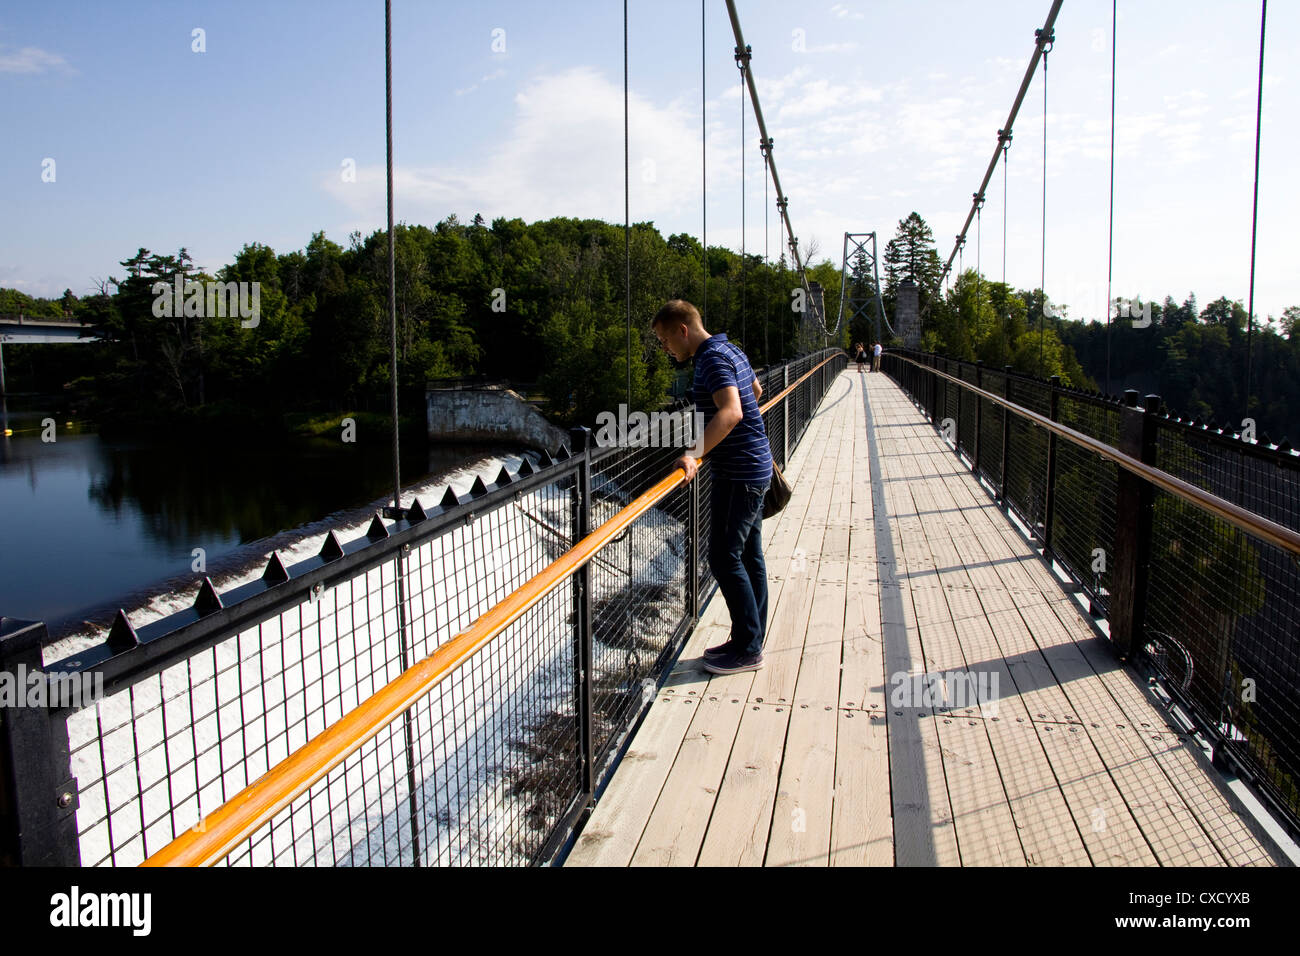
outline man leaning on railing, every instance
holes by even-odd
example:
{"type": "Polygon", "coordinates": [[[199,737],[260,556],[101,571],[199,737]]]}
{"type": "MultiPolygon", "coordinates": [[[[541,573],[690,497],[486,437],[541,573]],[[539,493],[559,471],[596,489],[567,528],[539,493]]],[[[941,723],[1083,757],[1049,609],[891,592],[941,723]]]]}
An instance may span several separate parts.
{"type": "MultiPolygon", "coordinates": [[[[744,353],[722,334],[712,335],[704,329],[698,309],[683,299],[667,301],[650,323],[663,348],[679,362],[694,357],[693,399],[706,424],[701,443],[693,450],[711,457],[711,519],[708,562],[730,612],[732,628],[728,641],[704,652],[703,667],[714,674],[728,674],[761,669],[768,614],[768,591],[761,539],[763,504],[772,473],[771,453],[758,403],[762,390],[744,353]]],[[[698,469],[699,461],[689,453],[673,463],[692,481],[698,469]]]]}

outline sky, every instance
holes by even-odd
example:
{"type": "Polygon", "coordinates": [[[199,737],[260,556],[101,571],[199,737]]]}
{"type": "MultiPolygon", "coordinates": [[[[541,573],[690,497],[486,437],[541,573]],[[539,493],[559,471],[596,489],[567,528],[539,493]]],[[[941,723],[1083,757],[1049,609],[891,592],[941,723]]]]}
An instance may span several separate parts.
{"type": "MultiPolygon", "coordinates": [[[[261,242],[281,253],[303,248],[317,230],[344,246],[353,230],[368,234],[385,223],[384,22],[382,2],[46,2],[0,12],[0,285],[40,296],[91,292],[140,247],[171,254],[184,246],[209,273],[229,262],[245,243],[261,242]]],[[[946,260],[994,149],[1051,3],[1047,1],[736,0],[751,64],[799,247],[840,264],[844,232],[878,232],[881,251],[903,217],[916,210],[930,225],[946,260]]],[[[624,218],[623,5],[612,0],[538,2],[393,0],[395,218],[430,226],[446,216],[624,218]]],[[[1261,4],[1236,0],[1118,0],[1113,269],[1113,296],[1248,300],[1261,4]]],[[[629,0],[629,199],[631,220],[699,237],[706,211],[708,243],[762,253],[783,247],[748,102],[743,107],[730,24],[721,0],[700,0],[629,0]]],[[[1014,127],[1005,191],[1001,166],[991,180],[977,238],[974,225],[960,263],[1024,289],[1040,286],[1074,318],[1103,318],[1106,312],[1112,7],[1096,0],[1065,0],[1047,61],[1046,232],[1044,236],[1044,73],[1036,74],[1014,127]]],[[[1291,158],[1300,153],[1300,93],[1294,68],[1300,4],[1274,2],[1267,14],[1255,302],[1260,321],[1300,302],[1291,223],[1300,222],[1291,158]]]]}

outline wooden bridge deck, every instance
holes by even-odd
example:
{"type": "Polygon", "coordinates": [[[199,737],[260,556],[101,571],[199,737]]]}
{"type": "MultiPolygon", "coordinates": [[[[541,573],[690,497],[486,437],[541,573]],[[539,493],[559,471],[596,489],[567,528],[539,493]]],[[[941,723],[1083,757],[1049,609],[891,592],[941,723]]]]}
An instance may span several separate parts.
{"type": "Polygon", "coordinates": [[[796,490],[788,509],[764,525],[771,612],[764,670],[714,677],[699,667],[701,650],[726,638],[729,617],[720,593],[714,597],[572,851],[565,865],[1273,865],[1283,861],[1236,806],[1187,736],[1174,730],[1133,671],[1120,664],[1028,545],[890,379],[848,369],[835,382],[786,472],[796,490]],[[970,706],[889,706],[899,674],[978,673],[997,693],[970,706]]]}

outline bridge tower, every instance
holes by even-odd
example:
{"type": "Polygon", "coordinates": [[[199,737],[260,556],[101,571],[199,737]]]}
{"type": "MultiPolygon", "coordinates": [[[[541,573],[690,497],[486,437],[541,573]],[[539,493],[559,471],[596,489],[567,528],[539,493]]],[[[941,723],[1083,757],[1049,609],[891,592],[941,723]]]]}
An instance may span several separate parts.
{"type": "Polygon", "coordinates": [[[884,312],[880,289],[876,232],[852,233],[846,232],[844,238],[841,277],[840,314],[849,325],[860,317],[874,320],[874,341],[884,342],[883,334],[886,329],[893,334],[884,312]]]}

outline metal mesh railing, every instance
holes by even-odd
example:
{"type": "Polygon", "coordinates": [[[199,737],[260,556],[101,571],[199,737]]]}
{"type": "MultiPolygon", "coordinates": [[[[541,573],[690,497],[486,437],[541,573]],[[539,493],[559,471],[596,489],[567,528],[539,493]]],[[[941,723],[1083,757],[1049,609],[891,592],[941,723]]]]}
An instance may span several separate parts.
{"type": "MultiPolygon", "coordinates": [[[[1295,689],[1300,683],[1300,569],[1294,556],[1269,543],[1261,541],[1163,491],[1155,493],[1147,626],[1153,661],[1220,730],[1227,747],[1283,806],[1300,807],[1300,709],[1295,705],[1295,689]]],[[[1262,455],[1247,443],[1165,418],[1157,429],[1157,466],[1212,493],[1293,530],[1300,530],[1300,463],[1275,455],[1262,455]]]]}
{"type": "MultiPolygon", "coordinates": [[[[1047,471],[1046,466],[1048,443],[1046,432],[1021,418],[1012,415],[1009,430],[1005,500],[1027,526],[1041,532],[1045,505],[1047,471]]],[[[1009,380],[1008,397],[1011,402],[1044,415],[1049,411],[1048,395],[1038,385],[1019,376],[1011,376],[1009,380]]]]}
{"type": "MultiPolygon", "coordinates": [[[[653,695],[659,674],[688,608],[689,486],[679,486],[604,548],[591,569],[595,676],[593,690],[595,763],[600,767],[617,741],[617,729],[625,725],[653,695]]],[[[593,467],[593,527],[614,516],[667,473],[681,450],[667,449],[651,454],[625,449],[601,457],[593,467]]],[[[707,560],[701,566],[700,586],[707,586],[707,560]]]]}
{"type": "MultiPolygon", "coordinates": [[[[312,588],[302,603],[69,716],[73,775],[80,783],[79,837],[83,863],[136,864],[172,839],[455,634],[564,550],[572,538],[571,473],[414,546],[395,550],[390,560],[319,592],[312,588]],[[400,621],[396,599],[399,573],[405,605],[400,621]]],[[[521,755],[546,734],[518,712],[519,700],[549,700],[546,686],[520,696],[494,683],[520,673],[544,674],[563,665],[570,629],[567,608],[532,614],[531,629],[504,636],[485,652],[486,670],[478,661],[439,694],[501,701],[502,708],[452,707],[438,698],[438,721],[418,707],[398,733],[402,746],[383,736],[364,748],[358,762],[252,841],[229,861],[298,863],[305,859],[385,862],[471,861],[472,832],[530,813],[530,806],[492,796],[504,775],[522,773],[499,739],[505,725],[521,755]],[[307,830],[323,840],[307,851],[297,830],[304,820],[336,820],[341,813],[350,821],[342,836],[312,823],[307,830]],[[392,780],[404,797],[386,806],[392,780]],[[436,773],[426,772],[434,751],[441,755],[436,773]],[[422,798],[409,807],[412,780],[422,798]]]]}
{"type": "MultiPolygon", "coordinates": [[[[386,523],[378,518],[354,541],[328,535],[319,555],[286,568],[274,555],[263,578],[218,595],[208,584],[191,609],[133,630],[123,615],[103,642],[47,668],[56,672],[104,674],[108,693],[88,706],[53,712],[50,748],[35,756],[56,766],[66,751],[75,824],[73,857],[88,865],[133,865],[154,854],[411,668],[456,637],[570,550],[586,530],[598,526],[666,476],[682,448],[590,448],[534,458],[467,493],[386,523]]],[[[708,569],[709,465],[706,458],[694,483],[670,490],[600,549],[580,573],[565,578],[435,686],[239,842],[223,860],[228,865],[441,865],[537,863],[551,858],[651,699],[713,585],[708,569]]],[[[830,380],[848,361],[835,350],[768,371],[764,400],[827,358],[827,376],[814,374],[766,416],[783,448],[797,443],[830,380]]]]}
{"type": "MultiPolygon", "coordinates": [[[[1104,614],[1109,612],[1113,584],[1112,580],[1116,550],[1116,509],[1118,466],[1067,441],[1058,440],[1056,468],[1054,479],[1054,509],[1050,540],[1052,553],[1104,614]]],[[[1058,396],[1057,421],[1114,447],[1119,445],[1119,408],[1111,403],[1091,399],[1075,393],[1061,392],[1058,396]]]]}
{"type": "MultiPolygon", "coordinates": [[[[958,394],[957,441],[959,450],[969,461],[974,462],[976,451],[976,432],[977,402],[970,393],[965,393],[960,389],[954,389],[958,394]]],[[[976,368],[963,364],[954,371],[960,379],[973,385],[975,381],[976,368]]]]}
{"type": "MultiPolygon", "coordinates": [[[[993,487],[1001,487],[1002,481],[1003,432],[1003,420],[1006,413],[1004,409],[988,399],[980,398],[980,437],[979,472],[993,487]]],[[[994,394],[1005,394],[1007,374],[985,370],[982,374],[983,389],[994,394]]]]}

